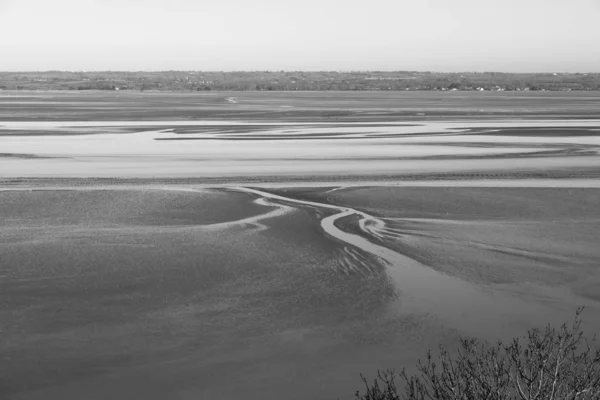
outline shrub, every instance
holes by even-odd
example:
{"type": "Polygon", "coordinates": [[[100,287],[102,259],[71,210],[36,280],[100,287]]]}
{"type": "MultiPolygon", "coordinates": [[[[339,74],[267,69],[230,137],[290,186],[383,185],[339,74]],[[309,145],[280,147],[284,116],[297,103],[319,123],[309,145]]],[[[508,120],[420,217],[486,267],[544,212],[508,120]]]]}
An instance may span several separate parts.
{"type": "Polygon", "coordinates": [[[488,400],[518,399],[523,400],[600,400],[600,350],[592,350],[592,345],[596,338],[588,339],[581,330],[581,314],[584,308],[579,308],[572,324],[565,323],[558,329],[548,325],[544,330],[530,329],[524,338],[516,338],[507,344],[499,342],[494,345],[474,339],[461,339],[460,351],[453,358],[443,346],[435,360],[429,351],[425,362],[419,361],[416,374],[410,375],[404,369],[398,374],[391,370],[378,372],[378,376],[371,384],[361,375],[367,391],[363,394],[357,391],[355,396],[357,400],[488,400]],[[399,390],[396,381],[397,377],[403,384],[403,390],[399,390]]]}

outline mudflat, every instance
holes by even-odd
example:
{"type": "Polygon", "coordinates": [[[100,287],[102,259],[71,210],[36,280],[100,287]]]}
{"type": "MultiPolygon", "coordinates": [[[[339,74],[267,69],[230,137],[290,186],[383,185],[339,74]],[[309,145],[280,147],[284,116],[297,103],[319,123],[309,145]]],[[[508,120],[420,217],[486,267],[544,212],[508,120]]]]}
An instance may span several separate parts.
{"type": "Polygon", "coordinates": [[[439,343],[452,344],[458,335],[474,335],[489,340],[506,338],[528,327],[568,318],[578,304],[588,305],[586,329],[600,330],[597,290],[600,253],[594,245],[600,226],[595,207],[600,193],[597,189],[407,188],[378,187],[299,190],[268,189],[290,200],[273,199],[257,204],[257,194],[226,190],[165,187],[160,190],[2,191],[1,280],[3,335],[2,390],[12,398],[107,398],[115,393],[132,398],[240,397],[277,398],[281,390],[293,388],[293,398],[350,398],[358,373],[387,366],[412,365],[427,349],[439,343]],[[326,233],[319,222],[338,210],[299,203],[295,200],[359,209],[385,223],[373,231],[362,231],[357,220],[340,219],[337,223],[341,230],[357,234],[399,255],[399,259],[383,260],[366,249],[348,244],[326,233]],[[201,219],[195,209],[231,210],[237,214],[201,219]]]}
{"type": "Polygon", "coordinates": [[[600,333],[600,251],[596,243],[600,233],[600,180],[598,98],[595,94],[522,94],[512,99],[506,94],[393,94],[218,94],[210,95],[152,94],[0,93],[0,382],[0,395],[10,399],[45,399],[282,398],[349,399],[360,386],[359,372],[372,376],[378,368],[410,366],[440,344],[453,348],[462,334],[492,341],[571,318],[577,305],[585,305],[584,330],[600,333]]]}

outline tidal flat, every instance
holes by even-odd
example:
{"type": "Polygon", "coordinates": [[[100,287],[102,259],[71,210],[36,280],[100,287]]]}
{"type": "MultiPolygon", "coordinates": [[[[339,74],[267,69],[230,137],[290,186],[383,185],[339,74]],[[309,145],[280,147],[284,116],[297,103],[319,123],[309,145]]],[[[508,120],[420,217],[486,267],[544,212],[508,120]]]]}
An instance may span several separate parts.
{"type": "Polygon", "coordinates": [[[527,329],[567,321],[582,304],[585,332],[600,333],[600,211],[600,119],[593,111],[600,103],[598,94],[586,94],[420,93],[325,93],[106,94],[0,92],[0,398],[15,399],[281,399],[350,399],[360,386],[360,372],[372,377],[377,369],[409,367],[440,344],[453,349],[462,335],[493,341],[523,334],[527,329]]]}

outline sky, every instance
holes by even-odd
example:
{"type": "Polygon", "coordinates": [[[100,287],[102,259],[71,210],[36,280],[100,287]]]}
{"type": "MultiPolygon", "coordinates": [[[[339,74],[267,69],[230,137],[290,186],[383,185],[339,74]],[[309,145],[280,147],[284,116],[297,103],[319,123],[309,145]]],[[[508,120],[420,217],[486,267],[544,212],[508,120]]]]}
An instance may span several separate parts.
{"type": "Polygon", "coordinates": [[[0,70],[225,70],[416,70],[439,71],[565,72],[600,72],[600,0],[276,0],[0,0],[0,70]]]}

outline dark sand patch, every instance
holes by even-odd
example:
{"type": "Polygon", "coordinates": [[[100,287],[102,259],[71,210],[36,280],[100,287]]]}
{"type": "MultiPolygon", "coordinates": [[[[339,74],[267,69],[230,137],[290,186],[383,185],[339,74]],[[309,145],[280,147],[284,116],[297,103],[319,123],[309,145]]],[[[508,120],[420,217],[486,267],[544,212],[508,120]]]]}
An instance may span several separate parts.
{"type": "MultiPolygon", "coordinates": [[[[192,137],[188,138],[184,137],[155,138],[154,140],[163,141],[168,141],[187,140],[191,141],[198,140],[212,140],[235,141],[253,141],[251,140],[261,141],[278,140],[276,141],[295,140],[335,139],[337,138],[347,140],[380,138],[407,137],[416,137],[424,134],[417,135],[405,134],[395,134],[379,135],[379,131],[363,131],[359,132],[342,132],[320,133],[316,133],[293,135],[280,135],[276,133],[264,135],[247,135],[249,136],[238,135],[229,137],[228,135],[217,137],[192,137]],[[353,136],[348,137],[348,135],[357,135],[353,136]]],[[[433,132],[425,135],[436,134],[433,132]]],[[[237,132],[225,132],[228,133],[239,133],[237,132]]],[[[240,131],[242,134],[246,131],[240,131]]],[[[220,134],[223,132],[216,132],[220,134]]]]}
{"type": "Polygon", "coordinates": [[[293,128],[285,125],[276,126],[278,125],[204,125],[202,126],[193,126],[185,127],[178,126],[173,128],[173,133],[181,135],[191,134],[206,133],[227,134],[248,133],[256,131],[265,131],[288,128],[293,128]]]}
{"type": "Polygon", "coordinates": [[[97,125],[99,126],[86,126],[82,128],[65,126],[51,130],[37,129],[8,129],[0,127],[0,137],[19,137],[74,136],[87,136],[94,135],[117,134],[127,134],[165,129],[165,125],[153,127],[151,126],[120,126],[118,127],[97,125]]]}
{"type": "Polygon", "coordinates": [[[63,189],[104,187],[108,188],[131,187],[139,187],[149,185],[193,185],[211,187],[264,185],[266,186],[287,187],[316,186],[320,190],[323,186],[322,182],[326,182],[326,186],[334,184],[344,185],[346,183],[352,186],[366,186],[370,183],[380,183],[388,186],[396,184],[430,182],[447,182],[447,186],[481,180],[496,181],[501,186],[503,181],[515,180],[522,181],[528,180],[546,182],[552,187],[553,180],[589,179],[594,180],[600,178],[600,167],[579,167],[567,169],[521,170],[510,171],[510,170],[460,172],[413,173],[383,172],[377,175],[358,175],[354,174],[336,175],[294,174],[277,176],[271,175],[258,175],[251,176],[239,175],[212,177],[177,177],[155,178],[108,178],[50,177],[46,178],[32,177],[22,177],[0,178],[0,185],[4,188],[30,190],[63,189]]]}
{"type": "Polygon", "coordinates": [[[66,157],[52,156],[45,156],[34,154],[9,153],[0,153],[0,158],[7,158],[28,159],[47,159],[60,158],[64,158],[66,157]]]}
{"type": "Polygon", "coordinates": [[[566,128],[560,127],[529,127],[525,126],[516,128],[496,127],[474,128],[466,128],[467,132],[459,133],[462,135],[475,135],[498,136],[534,137],[593,137],[600,136],[600,126],[596,127],[570,127],[566,128]]]}
{"type": "Polygon", "coordinates": [[[121,92],[117,94],[91,91],[87,92],[36,93],[35,97],[21,95],[22,100],[31,104],[11,104],[15,98],[2,99],[1,119],[8,121],[31,120],[35,121],[41,119],[61,121],[118,120],[144,120],[163,119],[180,120],[235,119],[239,120],[304,122],[329,121],[342,123],[356,121],[388,122],[451,119],[466,119],[479,120],[517,117],[522,119],[555,118],[597,119],[600,106],[600,96],[595,92],[544,92],[530,93],[498,92],[462,92],[457,97],[456,93],[417,91],[339,92],[222,92],[209,95],[193,93],[159,93],[121,92]],[[236,96],[238,103],[228,105],[224,99],[236,96]],[[279,105],[289,105],[293,108],[280,109],[279,105]]]}
{"type": "MultiPolygon", "coordinates": [[[[374,162],[378,160],[386,161],[391,160],[454,160],[516,159],[527,158],[558,157],[598,156],[600,150],[592,150],[591,146],[587,147],[583,146],[575,146],[565,149],[565,145],[557,146],[546,146],[540,145],[535,147],[555,147],[558,149],[529,151],[519,152],[496,153],[466,154],[455,154],[412,156],[389,156],[385,155],[375,158],[371,156],[357,156],[353,157],[337,156],[322,157],[318,156],[304,156],[301,160],[326,163],[333,160],[337,161],[374,162]]],[[[474,145],[464,146],[454,145],[457,147],[473,147],[495,149],[505,146],[480,144],[482,145],[474,145]]],[[[269,157],[269,161],[287,161],[295,159],[294,157],[281,158],[269,157]]],[[[212,159],[208,158],[182,158],[179,160],[195,161],[199,162],[212,159]]],[[[234,160],[239,162],[248,161],[256,161],[256,158],[240,158],[234,160]]],[[[512,146],[506,146],[516,148],[524,146],[512,146]]]]}
{"type": "Polygon", "coordinates": [[[38,223],[43,220],[45,224],[52,225],[89,224],[140,226],[165,226],[204,225],[232,221],[266,212],[266,208],[252,203],[248,197],[238,193],[226,193],[214,190],[190,191],[179,191],[175,187],[174,190],[95,190],[89,191],[73,190],[51,191],[8,191],[0,192],[0,219],[12,225],[20,226],[38,223]]]}
{"type": "MultiPolygon", "coordinates": [[[[564,217],[581,219],[598,217],[597,205],[600,201],[600,190],[580,188],[498,188],[422,187],[358,187],[344,189],[326,193],[319,188],[307,188],[298,192],[313,198],[367,210],[378,215],[388,217],[425,218],[470,219],[551,219],[564,217]]],[[[285,191],[290,195],[295,193],[296,189],[289,188],[285,191]]]]}
{"type": "MultiPolygon", "coordinates": [[[[386,306],[394,292],[385,275],[368,277],[342,276],[335,269],[337,246],[323,239],[311,210],[288,214],[278,219],[263,221],[271,228],[261,232],[250,226],[218,231],[169,229],[146,222],[135,229],[114,227],[109,231],[97,227],[109,219],[98,204],[111,200],[113,207],[119,202],[100,190],[84,194],[61,193],[53,200],[61,204],[29,215],[38,205],[51,203],[47,193],[27,192],[18,201],[27,205],[14,211],[19,218],[26,211],[37,231],[48,233],[51,240],[1,246],[2,274],[0,281],[0,317],[3,323],[1,350],[6,363],[0,365],[3,393],[13,399],[85,398],[94,399],[125,395],[129,398],[159,399],[176,396],[219,398],[279,398],[284,387],[309,398],[351,396],[359,371],[396,362],[391,347],[414,361],[427,345],[451,333],[423,316],[390,316],[386,306]],[[78,224],[78,232],[86,233],[75,241],[53,233],[57,227],[47,224],[46,214],[54,221],[60,219],[59,209],[67,212],[68,222],[78,224]],[[241,377],[229,386],[231,374],[241,377]]],[[[156,192],[143,191],[149,203],[155,203],[156,192]]],[[[211,196],[199,196],[198,202],[212,204],[211,196]]],[[[223,192],[239,203],[239,193],[223,192]]],[[[161,200],[173,204],[172,192],[161,200]]],[[[120,193],[130,201],[132,193],[120,193]]],[[[219,198],[219,204],[227,204],[227,199],[219,198]]],[[[3,218],[11,213],[3,209],[3,218]]]]}

